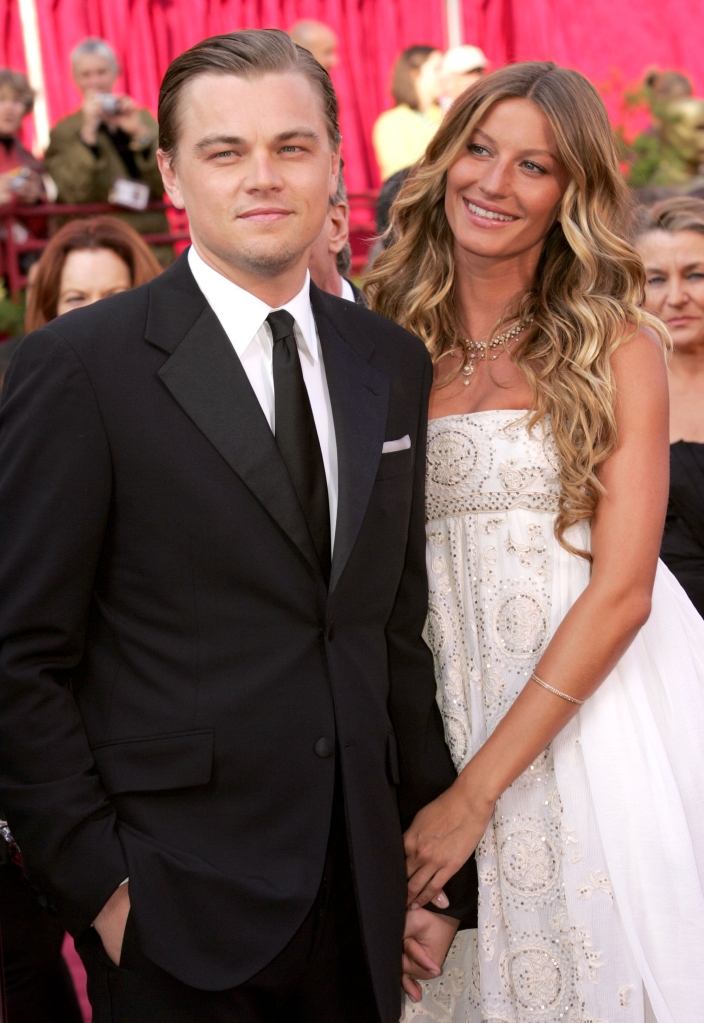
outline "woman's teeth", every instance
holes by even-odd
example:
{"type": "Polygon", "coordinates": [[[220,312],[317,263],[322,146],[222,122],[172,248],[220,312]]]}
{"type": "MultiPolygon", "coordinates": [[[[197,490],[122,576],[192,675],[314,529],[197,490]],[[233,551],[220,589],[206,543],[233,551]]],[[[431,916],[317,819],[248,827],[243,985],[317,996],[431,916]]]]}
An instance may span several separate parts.
{"type": "Polygon", "coordinates": [[[505,215],[484,209],[474,204],[470,201],[466,200],[469,210],[476,215],[487,219],[504,221],[509,222],[518,218],[509,215],[505,215]]]}

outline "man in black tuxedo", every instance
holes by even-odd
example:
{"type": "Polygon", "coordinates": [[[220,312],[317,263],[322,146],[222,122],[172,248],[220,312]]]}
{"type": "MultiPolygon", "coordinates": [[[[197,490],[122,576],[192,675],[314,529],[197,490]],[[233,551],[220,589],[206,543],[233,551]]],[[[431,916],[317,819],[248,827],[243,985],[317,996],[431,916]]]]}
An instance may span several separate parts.
{"type": "MultiPolygon", "coordinates": [[[[427,603],[424,542],[424,451],[431,364],[422,344],[397,326],[354,304],[325,294],[309,283],[306,264],[336,186],[339,141],[335,97],[327,73],[282,32],[254,30],[206,40],[178,58],[166,74],[160,98],[160,163],[168,193],[189,214],[193,247],[151,284],[64,316],[24,339],[8,372],[0,420],[0,796],[32,881],[51,897],[86,962],[95,1023],[283,1023],[397,1023],[406,886],[401,828],[455,779],[437,708],[431,656],[421,637],[427,603]]],[[[451,915],[425,915],[416,935],[431,961],[440,962],[460,918],[471,924],[477,883],[467,869],[447,884],[451,915]]]]}

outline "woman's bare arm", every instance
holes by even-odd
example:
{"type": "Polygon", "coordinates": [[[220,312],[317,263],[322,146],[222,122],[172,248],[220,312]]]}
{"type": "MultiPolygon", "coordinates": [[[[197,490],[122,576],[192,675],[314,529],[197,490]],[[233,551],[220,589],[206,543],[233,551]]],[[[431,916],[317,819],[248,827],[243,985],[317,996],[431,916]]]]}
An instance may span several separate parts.
{"type": "MultiPolygon", "coordinates": [[[[609,674],[648,617],[668,494],[669,476],[668,390],[665,361],[660,345],[644,330],[616,351],[612,362],[618,391],[616,410],[618,445],[599,473],[606,492],[600,499],[592,525],[591,546],[593,561],[590,583],[562,621],[535,670],[542,680],[579,700],[587,700],[609,674]]],[[[461,773],[455,785],[418,814],[405,836],[410,904],[422,905],[434,898],[475,849],[491,817],[496,800],[551,742],[577,711],[577,706],[530,681],[487,741],[461,773]]]]}

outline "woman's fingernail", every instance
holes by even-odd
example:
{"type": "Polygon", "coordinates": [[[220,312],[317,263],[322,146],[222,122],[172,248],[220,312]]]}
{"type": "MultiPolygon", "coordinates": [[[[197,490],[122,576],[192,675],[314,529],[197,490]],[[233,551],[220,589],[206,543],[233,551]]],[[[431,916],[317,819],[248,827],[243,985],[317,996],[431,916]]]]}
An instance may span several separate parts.
{"type": "Polygon", "coordinates": [[[433,970],[431,971],[430,972],[432,977],[436,977],[440,975],[438,971],[433,970]]]}
{"type": "Polygon", "coordinates": [[[441,892],[437,895],[435,900],[438,906],[445,908],[449,907],[449,901],[447,897],[444,892],[441,892]]]}
{"type": "Polygon", "coordinates": [[[414,902],[410,905],[409,909],[412,910],[416,910],[420,908],[418,902],[414,902]]]}

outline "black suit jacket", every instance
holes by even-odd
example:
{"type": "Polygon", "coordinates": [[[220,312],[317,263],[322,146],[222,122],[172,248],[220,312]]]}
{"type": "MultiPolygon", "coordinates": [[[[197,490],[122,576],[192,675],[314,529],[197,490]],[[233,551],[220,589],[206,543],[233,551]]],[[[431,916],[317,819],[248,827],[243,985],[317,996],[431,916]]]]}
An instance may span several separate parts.
{"type": "MultiPolygon", "coordinates": [[[[249,979],[281,950],[305,918],[319,887],[327,842],[337,757],[343,777],[353,866],[364,938],[382,1021],[397,1021],[405,883],[402,828],[455,778],[437,706],[431,656],[421,637],[427,603],[424,528],[425,433],[431,366],[421,342],[375,313],[310,288],[334,417],[339,463],[339,508],[329,589],[276,443],[235,351],[182,259],[148,285],[62,317],[24,339],[7,375],[0,419],[0,797],[34,882],[49,893],[74,935],[87,928],[117,885],[128,875],[134,918],[145,954],[177,978],[202,989],[225,989],[249,979]],[[382,456],[382,442],[409,434],[412,448],[382,456]]],[[[477,893],[470,867],[447,886],[454,912],[470,917],[477,893]]]]}

